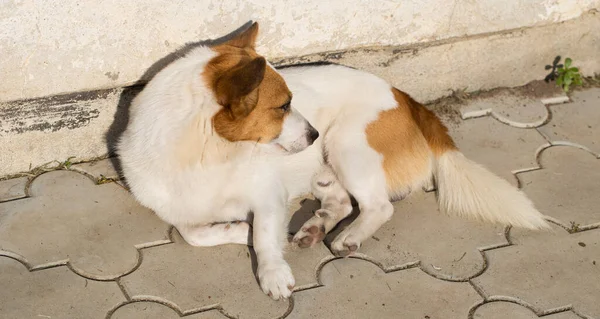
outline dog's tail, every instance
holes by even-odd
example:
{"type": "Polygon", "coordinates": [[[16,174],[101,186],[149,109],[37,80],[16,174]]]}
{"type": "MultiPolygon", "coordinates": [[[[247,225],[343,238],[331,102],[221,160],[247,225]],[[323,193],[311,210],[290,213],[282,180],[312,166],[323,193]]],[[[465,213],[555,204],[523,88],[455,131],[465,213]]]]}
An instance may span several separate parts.
{"type": "Polygon", "coordinates": [[[448,213],[468,217],[473,217],[491,222],[497,222],[507,225],[531,229],[545,229],[550,228],[542,214],[536,210],[532,202],[519,190],[504,180],[478,164],[468,159],[457,150],[448,150],[437,157],[437,164],[435,172],[435,177],[440,208],[448,213]]]}
{"type": "Polygon", "coordinates": [[[480,165],[466,158],[456,147],[446,128],[435,114],[410,98],[411,114],[425,137],[435,157],[434,175],[440,209],[448,214],[477,219],[490,222],[531,229],[546,229],[550,228],[543,216],[533,205],[526,195],[506,181],[480,165]]]}

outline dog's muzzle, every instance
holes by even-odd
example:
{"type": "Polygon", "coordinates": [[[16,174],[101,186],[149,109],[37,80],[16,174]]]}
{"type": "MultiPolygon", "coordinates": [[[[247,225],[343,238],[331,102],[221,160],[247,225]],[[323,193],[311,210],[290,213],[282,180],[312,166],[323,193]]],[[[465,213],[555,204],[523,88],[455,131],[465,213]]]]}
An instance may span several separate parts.
{"type": "Polygon", "coordinates": [[[307,139],[309,145],[311,145],[313,144],[315,140],[317,140],[319,136],[319,132],[311,125],[309,124],[308,128],[308,132],[307,139]]]}

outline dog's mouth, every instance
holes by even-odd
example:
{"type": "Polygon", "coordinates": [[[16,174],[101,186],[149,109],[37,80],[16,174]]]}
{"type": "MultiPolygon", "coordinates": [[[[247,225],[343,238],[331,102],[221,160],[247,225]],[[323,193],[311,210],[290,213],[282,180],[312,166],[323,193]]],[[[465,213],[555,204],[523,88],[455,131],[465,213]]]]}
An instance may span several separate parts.
{"type": "Polygon", "coordinates": [[[276,149],[284,154],[295,154],[300,152],[307,148],[307,146],[302,146],[294,143],[286,147],[281,144],[276,142],[277,143],[272,143],[272,144],[275,148],[276,149]]]}
{"type": "Polygon", "coordinates": [[[289,150],[288,150],[282,145],[278,143],[273,144],[280,150],[286,153],[290,153],[289,150]]]}

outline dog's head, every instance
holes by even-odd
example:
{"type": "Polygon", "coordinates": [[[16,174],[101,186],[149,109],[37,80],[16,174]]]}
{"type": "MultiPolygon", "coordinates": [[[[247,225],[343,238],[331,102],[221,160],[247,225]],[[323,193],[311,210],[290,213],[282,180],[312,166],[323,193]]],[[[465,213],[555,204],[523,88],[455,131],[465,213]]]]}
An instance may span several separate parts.
{"type": "Polygon", "coordinates": [[[218,54],[208,62],[203,75],[213,93],[218,104],[222,107],[214,116],[212,120],[215,131],[222,137],[230,141],[253,141],[274,146],[290,153],[295,153],[303,150],[309,146],[317,139],[319,134],[310,124],[293,106],[293,96],[281,75],[266,62],[265,58],[257,54],[255,50],[255,42],[258,32],[258,24],[255,23],[248,29],[230,40],[210,48],[218,54]]]}

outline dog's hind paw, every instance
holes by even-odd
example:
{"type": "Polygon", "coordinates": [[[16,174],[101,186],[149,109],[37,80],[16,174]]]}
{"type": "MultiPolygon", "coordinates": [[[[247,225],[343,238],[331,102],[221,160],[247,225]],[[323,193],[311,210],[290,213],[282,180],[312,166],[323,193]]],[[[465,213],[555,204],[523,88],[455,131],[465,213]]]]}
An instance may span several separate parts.
{"type": "Polygon", "coordinates": [[[328,218],[331,219],[331,212],[325,209],[320,209],[315,212],[315,216],[314,216],[303,224],[302,228],[295,234],[293,238],[293,242],[297,244],[301,248],[307,248],[311,247],[320,242],[324,239],[327,233],[325,225],[328,218]]]}
{"type": "Polygon", "coordinates": [[[295,280],[290,267],[284,260],[276,262],[271,262],[263,266],[259,266],[257,272],[260,285],[264,293],[268,295],[275,300],[278,300],[282,298],[288,298],[290,297],[295,284],[295,280]]]}
{"type": "Polygon", "coordinates": [[[331,245],[331,249],[334,254],[339,257],[346,257],[355,253],[361,245],[361,242],[354,237],[352,233],[351,229],[347,228],[335,238],[331,245]]]}

